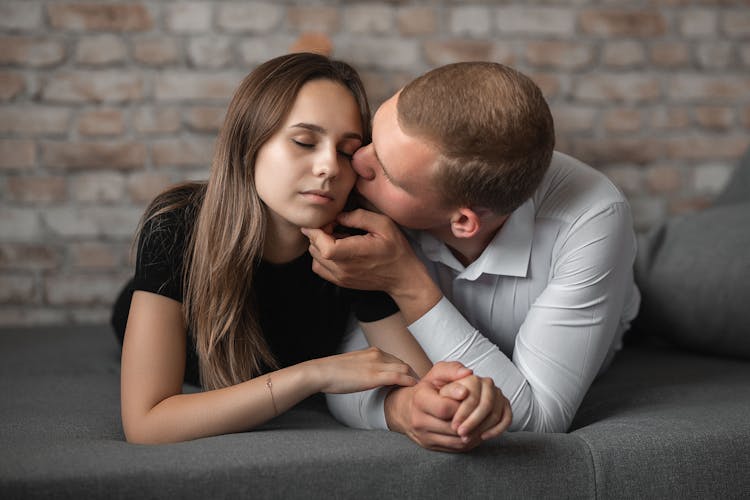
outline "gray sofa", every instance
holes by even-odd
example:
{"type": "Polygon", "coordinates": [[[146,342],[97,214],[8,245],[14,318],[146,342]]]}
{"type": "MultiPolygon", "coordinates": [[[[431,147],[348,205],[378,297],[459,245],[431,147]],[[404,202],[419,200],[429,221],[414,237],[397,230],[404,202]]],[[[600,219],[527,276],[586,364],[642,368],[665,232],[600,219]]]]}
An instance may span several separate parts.
{"type": "Polygon", "coordinates": [[[643,239],[636,277],[643,294],[643,309],[626,346],[603,376],[596,380],[580,408],[570,432],[558,434],[514,433],[484,444],[469,454],[447,454],[423,450],[398,433],[348,429],[329,416],[322,397],[314,397],[257,430],[169,445],[149,446],[128,444],[124,440],[119,414],[119,348],[108,326],[0,330],[0,498],[321,498],[427,498],[750,498],[750,254],[750,153],[716,206],[701,213],[671,220],[643,239]]]}
{"type": "Polygon", "coordinates": [[[423,450],[398,433],[346,429],[328,414],[323,400],[315,397],[255,431],[155,447],[125,443],[119,419],[118,347],[108,327],[79,327],[0,331],[0,498],[316,498],[392,497],[397,498],[538,498],[746,498],[750,491],[750,362],[695,354],[650,341],[626,347],[608,372],[596,381],[584,402],[568,434],[513,433],[487,443],[467,455],[447,454],[423,450]]]}

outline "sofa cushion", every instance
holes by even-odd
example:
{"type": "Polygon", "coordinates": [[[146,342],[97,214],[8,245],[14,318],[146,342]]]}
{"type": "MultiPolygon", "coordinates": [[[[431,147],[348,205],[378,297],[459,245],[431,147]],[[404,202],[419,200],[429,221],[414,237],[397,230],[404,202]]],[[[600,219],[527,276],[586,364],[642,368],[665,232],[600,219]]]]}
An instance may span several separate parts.
{"type": "Polygon", "coordinates": [[[642,295],[641,309],[634,327],[636,331],[659,335],[682,347],[702,352],[750,358],[750,263],[750,201],[716,206],[703,211],[671,219],[639,240],[639,254],[636,265],[636,280],[642,295]]]}
{"type": "Polygon", "coordinates": [[[576,492],[575,496],[594,497],[594,472],[588,448],[582,440],[567,434],[544,435],[525,433],[505,436],[485,444],[472,454],[457,455],[424,450],[399,433],[350,429],[338,423],[327,411],[323,397],[314,397],[256,430],[172,444],[150,446],[125,443],[120,421],[118,347],[108,327],[87,328],[73,327],[0,331],[0,464],[0,498],[292,498],[421,498],[425,497],[482,498],[501,496],[524,498],[551,497],[562,491],[576,492]]]}
{"type": "Polygon", "coordinates": [[[132,445],[124,441],[119,418],[119,375],[116,343],[108,327],[72,327],[0,331],[0,444],[0,498],[253,498],[382,497],[533,498],[740,497],[750,489],[750,478],[744,470],[750,454],[750,372],[750,363],[644,347],[629,347],[618,356],[609,371],[594,383],[569,434],[509,433],[464,455],[425,451],[398,433],[349,429],[336,422],[325,409],[323,398],[315,397],[254,431],[157,446],[132,445]]]}
{"type": "Polygon", "coordinates": [[[584,440],[590,447],[595,467],[598,498],[744,498],[750,490],[750,475],[747,471],[750,457],[750,364],[746,361],[687,353],[664,347],[645,344],[630,346],[620,353],[610,369],[596,381],[587,395],[574,421],[572,434],[584,440]]]}

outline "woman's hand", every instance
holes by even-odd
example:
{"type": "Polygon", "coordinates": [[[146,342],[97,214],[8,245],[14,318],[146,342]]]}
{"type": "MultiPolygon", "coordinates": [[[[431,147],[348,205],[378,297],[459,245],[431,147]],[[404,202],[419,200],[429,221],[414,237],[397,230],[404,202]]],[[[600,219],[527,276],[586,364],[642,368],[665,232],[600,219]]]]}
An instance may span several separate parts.
{"type": "Polygon", "coordinates": [[[311,375],[317,382],[320,392],[329,393],[349,393],[367,390],[378,387],[395,385],[404,386],[413,386],[418,382],[411,374],[410,366],[399,359],[375,347],[317,359],[307,362],[311,370],[311,375]]]}

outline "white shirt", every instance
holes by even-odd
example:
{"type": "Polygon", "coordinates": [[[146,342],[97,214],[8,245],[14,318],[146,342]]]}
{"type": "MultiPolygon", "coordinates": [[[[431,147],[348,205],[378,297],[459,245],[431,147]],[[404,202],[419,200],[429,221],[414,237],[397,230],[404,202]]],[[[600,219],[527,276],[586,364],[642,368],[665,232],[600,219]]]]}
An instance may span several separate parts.
{"type": "MultiPolygon", "coordinates": [[[[532,197],[514,211],[480,257],[465,268],[441,241],[424,232],[414,234],[413,247],[446,297],[408,328],[432,361],[458,360],[481,376],[490,376],[512,404],[513,420],[510,429],[549,432],[566,432],[591,382],[621,346],[622,336],[637,313],[640,297],[633,278],[632,267],[637,248],[629,206],[621,192],[604,175],[570,157],[556,152],[544,179],[532,197]]],[[[387,429],[383,408],[386,390],[378,390],[328,397],[329,407],[336,418],[353,427],[387,429]]],[[[344,351],[368,346],[360,330],[346,339],[344,351]]]]}

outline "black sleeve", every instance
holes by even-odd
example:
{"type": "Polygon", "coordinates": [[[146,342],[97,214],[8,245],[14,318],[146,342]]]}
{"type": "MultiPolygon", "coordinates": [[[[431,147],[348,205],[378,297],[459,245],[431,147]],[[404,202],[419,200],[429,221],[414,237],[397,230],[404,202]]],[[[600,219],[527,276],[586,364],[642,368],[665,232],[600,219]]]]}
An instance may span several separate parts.
{"type": "Polygon", "coordinates": [[[182,281],[186,233],[184,215],[184,210],[177,211],[162,214],[152,219],[145,224],[139,237],[135,274],[133,282],[133,289],[147,291],[171,298],[183,302],[183,286],[182,281]]]}
{"type": "Polygon", "coordinates": [[[390,316],[399,311],[399,308],[389,295],[383,292],[377,291],[370,291],[350,290],[352,299],[351,302],[353,311],[358,320],[362,322],[373,322],[390,316]]]}

